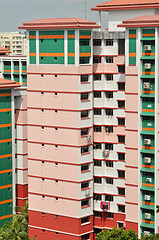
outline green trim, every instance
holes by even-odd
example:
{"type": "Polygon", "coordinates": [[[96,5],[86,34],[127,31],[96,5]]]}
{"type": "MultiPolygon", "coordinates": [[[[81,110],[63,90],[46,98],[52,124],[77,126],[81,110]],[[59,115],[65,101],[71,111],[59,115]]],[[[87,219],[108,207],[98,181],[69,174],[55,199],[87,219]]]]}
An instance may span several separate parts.
{"type": "Polygon", "coordinates": [[[153,224],[143,223],[142,222],[141,227],[150,228],[154,229],[155,225],[153,224]]]}
{"type": "Polygon", "coordinates": [[[144,116],[155,116],[155,113],[153,112],[143,112],[139,115],[144,116]]]}
{"type": "Polygon", "coordinates": [[[144,191],[150,191],[154,192],[154,187],[141,186],[143,187],[139,188],[144,191]]]}
{"type": "Polygon", "coordinates": [[[155,37],[143,37],[140,39],[144,41],[145,40],[155,40],[155,37]]]}
{"type": "Polygon", "coordinates": [[[140,171],[143,172],[147,172],[154,173],[154,169],[152,168],[148,168],[142,167],[140,171]]]}
{"type": "Polygon", "coordinates": [[[141,153],[149,153],[147,154],[151,153],[149,154],[155,154],[155,151],[150,149],[146,150],[148,149],[143,149],[142,148],[141,153]]]}
{"type": "Polygon", "coordinates": [[[149,131],[143,130],[142,129],[141,134],[150,135],[154,135],[156,133],[153,131],[149,131]]]}
{"type": "Polygon", "coordinates": [[[155,97],[155,94],[151,93],[142,93],[140,97],[144,97],[153,98],[155,97]]]}
{"type": "Polygon", "coordinates": [[[143,204],[142,204],[140,208],[144,209],[155,210],[155,207],[151,205],[143,204]]]}
{"type": "Polygon", "coordinates": [[[142,74],[141,77],[142,78],[155,78],[155,75],[154,74],[148,75],[150,74],[144,75],[146,74],[142,74]]]}
{"type": "Polygon", "coordinates": [[[155,56],[143,56],[142,55],[141,60],[155,60],[155,56]]]}

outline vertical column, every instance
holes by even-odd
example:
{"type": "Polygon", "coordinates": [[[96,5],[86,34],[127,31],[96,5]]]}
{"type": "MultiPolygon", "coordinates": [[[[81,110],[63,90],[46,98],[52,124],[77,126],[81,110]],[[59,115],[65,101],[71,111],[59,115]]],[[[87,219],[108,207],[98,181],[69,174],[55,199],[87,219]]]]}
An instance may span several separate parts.
{"type": "Polygon", "coordinates": [[[36,34],[36,65],[39,65],[39,32],[37,29],[36,34]]]}
{"type": "MultiPolygon", "coordinates": [[[[158,64],[159,55],[159,51],[158,47],[159,41],[158,42],[159,34],[158,27],[156,27],[155,30],[155,210],[158,203],[158,93],[159,87],[158,83],[159,79],[159,72],[158,68],[159,68],[158,64]]],[[[155,212],[155,233],[158,233],[158,217],[156,211],[155,212]]]]}
{"type": "Polygon", "coordinates": [[[29,51],[30,53],[29,46],[29,31],[27,29],[26,34],[26,38],[27,44],[26,42],[27,46],[27,67],[29,64],[29,58],[30,60],[29,51]]]}
{"type": "Polygon", "coordinates": [[[67,30],[64,30],[64,62],[66,66],[68,63],[68,47],[67,34],[67,30]]]}
{"type": "Polygon", "coordinates": [[[79,66],[79,31],[77,28],[75,31],[75,66],[79,66]]]}

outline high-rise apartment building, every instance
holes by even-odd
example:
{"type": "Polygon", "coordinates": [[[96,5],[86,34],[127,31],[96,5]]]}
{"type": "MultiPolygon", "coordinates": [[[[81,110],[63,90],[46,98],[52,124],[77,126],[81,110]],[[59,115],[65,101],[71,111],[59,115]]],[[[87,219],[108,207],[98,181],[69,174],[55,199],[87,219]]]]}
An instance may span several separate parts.
{"type": "Polygon", "coordinates": [[[12,54],[13,55],[26,55],[26,37],[24,33],[16,32],[4,32],[6,33],[1,32],[0,35],[0,47],[6,48],[11,52],[10,55],[12,54]]]}
{"type": "Polygon", "coordinates": [[[135,3],[128,1],[113,0],[96,6],[93,10],[99,12],[99,25],[91,21],[76,18],[58,19],[41,19],[25,23],[19,29],[27,29],[27,63],[28,85],[27,90],[28,158],[29,230],[30,238],[37,234],[37,239],[82,240],[93,240],[96,234],[106,228],[121,227],[137,231],[140,236],[141,233],[148,234],[158,232],[158,218],[155,207],[158,203],[158,85],[159,14],[159,5],[158,0],[136,0],[135,3]],[[100,26],[101,22],[101,16],[104,12],[108,12],[108,30],[91,30],[100,26]]]}
{"type": "Polygon", "coordinates": [[[26,112],[27,108],[26,95],[26,80],[24,85],[22,81],[22,76],[18,79],[13,78],[14,74],[20,74],[26,76],[26,59],[25,57],[18,59],[18,57],[11,59],[8,54],[9,52],[8,50],[1,47],[0,50],[0,225],[4,224],[15,212],[15,205],[23,206],[28,197],[27,157],[27,121],[26,112]],[[18,65],[14,66],[14,62],[18,62],[22,68],[22,70],[18,70],[18,65]],[[20,63],[25,62],[25,67],[20,63]]]}

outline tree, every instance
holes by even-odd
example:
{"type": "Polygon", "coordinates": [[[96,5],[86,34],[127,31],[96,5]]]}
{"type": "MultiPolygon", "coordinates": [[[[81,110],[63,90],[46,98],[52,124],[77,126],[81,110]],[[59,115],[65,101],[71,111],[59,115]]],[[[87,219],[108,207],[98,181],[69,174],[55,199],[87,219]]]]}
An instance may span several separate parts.
{"type": "Polygon", "coordinates": [[[111,240],[115,239],[122,240],[139,240],[137,236],[137,233],[136,232],[131,230],[131,229],[126,231],[122,228],[112,228],[112,230],[105,229],[105,230],[97,234],[96,239],[97,240],[111,240]]]}
{"type": "Polygon", "coordinates": [[[159,234],[155,234],[153,235],[147,236],[143,235],[141,236],[141,240],[159,240],[159,234]]]}

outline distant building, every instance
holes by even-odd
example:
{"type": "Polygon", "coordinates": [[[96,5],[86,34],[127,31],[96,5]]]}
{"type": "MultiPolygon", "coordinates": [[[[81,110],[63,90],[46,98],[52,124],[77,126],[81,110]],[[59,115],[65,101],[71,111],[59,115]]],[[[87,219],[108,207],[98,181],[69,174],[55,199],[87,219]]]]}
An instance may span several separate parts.
{"type": "Polygon", "coordinates": [[[26,55],[26,37],[24,33],[14,32],[3,32],[5,33],[0,33],[0,47],[2,47],[7,48],[11,53],[9,54],[14,55],[26,55]]]}

